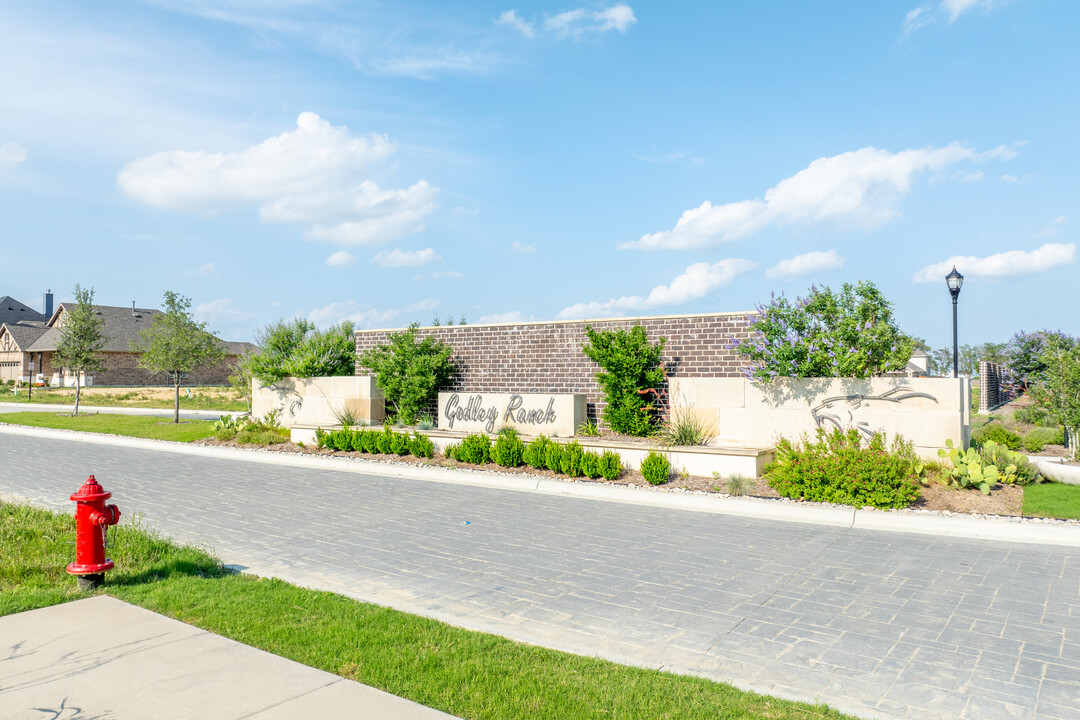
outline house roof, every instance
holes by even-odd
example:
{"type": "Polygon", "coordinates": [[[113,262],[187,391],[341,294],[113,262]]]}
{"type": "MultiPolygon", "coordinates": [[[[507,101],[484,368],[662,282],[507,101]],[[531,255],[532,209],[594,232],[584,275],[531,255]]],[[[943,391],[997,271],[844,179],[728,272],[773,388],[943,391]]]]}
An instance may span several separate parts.
{"type": "Polygon", "coordinates": [[[19,349],[25,352],[29,352],[29,347],[42,335],[49,330],[41,323],[30,324],[18,323],[5,323],[0,326],[0,334],[6,333],[12,338],[19,349]]]}
{"type": "MultiPolygon", "coordinates": [[[[137,340],[140,332],[150,327],[155,317],[162,314],[158,309],[135,309],[128,307],[122,307],[95,305],[94,310],[103,321],[103,335],[106,341],[100,350],[106,352],[131,352],[131,341],[137,340]]],[[[73,303],[60,303],[48,321],[49,328],[27,350],[34,352],[55,350],[60,340],[59,321],[63,314],[72,310],[77,306],[73,303]]]]}
{"type": "Polygon", "coordinates": [[[16,300],[7,295],[0,298],[0,324],[7,324],[21,322],[39,322],[43,323],[48,319],[43,314],[16,300]]]}
{"type": "MultiPolygon", "coordinates": [[[[160,310],[152,309],[94,305],[94,310],[104,321],[103,334],[106,340],[100,351],[107,352],[132,352],[131,343],[138,340],[141,332],[151,327],[155,319],[163,314],[160,310]]],[[[68,312],[76,306],[72,303],[61,303],[54,312],[48,323],[49,327],[39,334],[27,348],[19,341],[19,346],[30,352],[47,352],[55,350],[60,340],[59,322],[64,312],[68,312]]],[[[226,355],[238,355],[246,350],[255,348],[251,343],[222,341],[226,355]]]]}

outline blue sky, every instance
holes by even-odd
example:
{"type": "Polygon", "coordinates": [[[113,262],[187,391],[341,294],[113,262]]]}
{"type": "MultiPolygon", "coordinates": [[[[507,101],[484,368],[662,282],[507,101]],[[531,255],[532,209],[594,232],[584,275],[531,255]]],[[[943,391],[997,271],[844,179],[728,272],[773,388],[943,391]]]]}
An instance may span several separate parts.
{"type": "Polygon", "coordinates": [[[943,277],[954,262],[967,279],[960,300],[960,342],[1004,341],[1018,329],[1059,328],[1078,335],[1076,229],[1080,223],[1077,119],[1080,114],[1080,5],[1070,0],[924,0],[830,3],[468,3],[160,0],[156,2],[51,2],[0,6],[0,238],[5,293],[36,306],[45,288],[70,299],[75,283],[92,287],[103,304],[159,306],[164,289],[191,296],[198,317],[229,339],[250,339],[255,327],[300,314],[323,326],[349,317],[360,327],[394,327],[464,314],[472,323],[747,310],[776,293],[863,280],[876,282],[894,303],[901,328],[940,347],[951,343],[951,307],[943,277]]]}

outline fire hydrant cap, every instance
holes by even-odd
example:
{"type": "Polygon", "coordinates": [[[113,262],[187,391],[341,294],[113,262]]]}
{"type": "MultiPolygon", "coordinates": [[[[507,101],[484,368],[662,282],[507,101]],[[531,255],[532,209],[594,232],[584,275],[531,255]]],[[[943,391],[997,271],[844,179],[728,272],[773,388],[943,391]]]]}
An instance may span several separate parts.
{"type": "Polygon", "coordinates": [[[69,500],[79,502],[83,502],[99,500],[105,500],[111,498],[111,492],[107,492],[96,480],[93,474],[89,477],[76,493],[71,494],[69,500]]]}

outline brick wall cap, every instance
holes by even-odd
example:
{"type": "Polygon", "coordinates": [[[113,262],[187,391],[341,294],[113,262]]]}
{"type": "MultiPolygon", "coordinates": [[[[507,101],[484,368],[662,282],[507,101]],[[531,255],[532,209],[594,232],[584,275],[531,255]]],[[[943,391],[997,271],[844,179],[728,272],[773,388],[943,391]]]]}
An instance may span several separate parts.
{"type": "MultiPolygon", "coordinates": [[[[634,322],[722,317],[743,317],[757,314],[756,310],[746,311],[722,312],[675,315],[647,316],[583,319],[577,320],[555,320],[527,321],[503,323],[483,323],[460,325],[418,326],[419,330],[460,329],[469,329],[495,327],[531,326],[546,325],[568,325],[597,323],[634,322]]],[[[355,331],[356,335],[372,333],[399,332],[408,328],[397,328],[365,329],[355,331]]]]}

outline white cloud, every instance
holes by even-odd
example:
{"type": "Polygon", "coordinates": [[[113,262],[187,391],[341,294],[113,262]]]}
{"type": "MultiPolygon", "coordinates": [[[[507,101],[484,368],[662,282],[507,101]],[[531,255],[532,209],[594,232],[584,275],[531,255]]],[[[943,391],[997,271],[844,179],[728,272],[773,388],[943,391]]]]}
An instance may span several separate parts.
{"type": "Polygon", "coordinates": [[[903,24],[904,33],[909,34],[921,28],[938,22],[944,18],[948,24],[954,23],[961,15],[978,6],[986,8],[991,6],[995,0],[941,0],[937,6],[925,5],[914,8],[906,14],[903,24]]]}
{"type": "Polygon", "coordinates": [[[523,322],[526,320],[520,311],[508,311],[510,312],[497,313],[481,316],[477,323],[486,324],[503,324],[523,322]]]}
{"type": "Polygon", "coordinates": [[[949,14],[949,22],[954,22],[958,19],[960,15],[978,5],[981,4],[985,6],[989,4],[989,0],[942,0],[941,7],[949,14]]]}
{"type": "Polygon", "coordinates": [[[28,151],[16,142],[6,142],[0,145],[0,174],[12,169],[23,162],[28,158],[28,151]]]}
{"type": "Polygon", "coordinates": [[[921,172],[939,170],[953,163],[985,161],[991,159],[1010,159],[1016,155],[1015,149],[1003,146],[981,154],[956,142],[941,148],[910,149],[895,153],[871,147],[815,160],[809,166],[766,191],[763,198],[714,205],[708,201],[683,213],[673,229],[644,235],[638,240],[620,244],[620,249],[636,248],[644,250],[706,248],[747,237],[771,226],[833,222],[874,229],[897,217],[897,203],[909,190],[914,176],[921,172]]]}
{"type": "Polygon", "coordinates": [[[220,271],[215,266],[214,262],[209,262],[202,265],[195,270],[188,271],[188,275],[194,275],[206,277],[211,277],[220,275],[220,271]]]}
{"type": "Polygon", "coordinates": [[[457,271],[447,270],[449,271],[438,271],[428,274],[415,274],[412,281],[416,282],[445,279],[462,279],[466,277],[464,273],[457,271]]]}
{"type": "Polygon", "coordinates": [[[1075,263],[1076,247],[1075,243],[1049,243],[1029,252],[1016,250],[999,253],[983,258],[972,256],[953,256],[944,261],[924,267],[915,274],[913,279],[915,283],[941,282],[954,266],[966,277],[1001,277],[1032,274],[1045,271],[1058,266],[1075,263]]]}
{"type": "Polygon", "coordinates": [[[118,184],[127,195],[142,202],[164,209],[211,212],[257,202],[262,221],[309,224],[305,237],[310,240],[324,240],[345,246],[383,242],[423,229],[423,219],[434,211],[436,190],[422,180],[402,190],[386,190],[363,176],[373,164],[386,160],[395,150],[387,136],[376,133],[353,137],[345,126],[333,126],[313,112],[302,112],[297,119],[297,128],[240,151],[219,153],[200,151],[164,151],[129,163],[118,175],[118,184]]]}
{"type": "Polygon", "coordinates": [[[1019,177],[1009,174],[1003,174],[1000,178],[1001,181],[1009,183],[1018,183],[1021,181],[1019,177]]]}
{"type": "Polygon", "coordinates": [[[628,314],[663,307],[680,305],[691,300],[704,297],[714,290],[725,287],[731,283],[735,277],[756,267],[756,263],[743,259],[726,259],[714,263],[698,262],[689,266],[668,285],[655,286],[647,297],[635,296],[625,296],[602,302],[596,301],[569,306],[560,311],[557,319],[577,319],[628,314]]]}
{"type": "Polygon", "coordinates": [[[1052,223],[1034,234],[1035,237],[1047,237],[1056,236],[1060,231],[1060,226],[1064,224],[1067,219],[1065,215],[1061,215],[1054,219],[1052,223]]]}
{"type": "Polygon", "coordinates": [[[517,14],[515,10],[508,10],[502,12],[499,17],[495,22],[499,24],[507,25],[514,28],[519,31],[525,36],[530,38],[534,36],[534,27],[533,23],[525,21],[517,14]]]}
{"type": "Polygon", "coordinates": [[[389,252],[381,252],[375,255],[371,260],[381,267],[416,267],[426,265],[442,259],[431,247],[422,250],[406,251],[395,249],[389,252]]]}
{"type": "Polygon", "coordinates": [[[375,325],[391,323],[401,316],[421,312],[428,312],[438,307],[439,301],[435,299],[423,299],[404,308],[393,308],[385,310],[379,310],[353,300],[334,302],[320,308],[314,309],[308,313],[308,318],[317,325],[323,327],[335,324],[344,321],[350,321],[359,327],[374,327],[375,325]]]}
{"type": "Polygon", "coordinates": [[[243,310],[237,307],[233,299],[229,298],[220,298],[207,303],[198,304],[193,312],[193,316],[197,321],[208,323],[211,327],[220,326],[231,326],[240,324],[254,317],[254,314],[243,310]]]}
{"type": "Polygon", "coordinates": [[[783,260],[765,271],[765,277],[770,279],[775,278],[785,278],[799,276],[816,272],[822,272],[842,268],[845,262],[844,258],[839,257],[835,248],[827,251],[817,251],[805,253],[792,258],[783,260]]]}
{"type": "MultiPolygon", "coordinates": [[[[631,7],[622,2],[602,9],[577,8],[553,15],[545,16],[541,26],[543,30],[554,34],[561,38],[580,38],[590,33],[603,33],[613,30],[625,34],[631,25],[636,24],[637,20],[631,7]]],[[[496,22],[514,27],[529,37],[533,37],[535,30],[535,24],[524,20],[517,15],[516,11],[510,10],[502,13],[496,22]]]]}
{"type": "Polygon", "coordinates": [[[523,244],[518,241],[514,241],[511,246],[511,249],[516,252],[526,254],[536,252],[536,243],[523,244]]]}
{"type": "Polygon", "coordinates": [[[334,267],[342,267],[350,265],[357,259],[356,256],[344,250],[340,250],[335,252],[326,258],[325,264],[334,267]]]}

